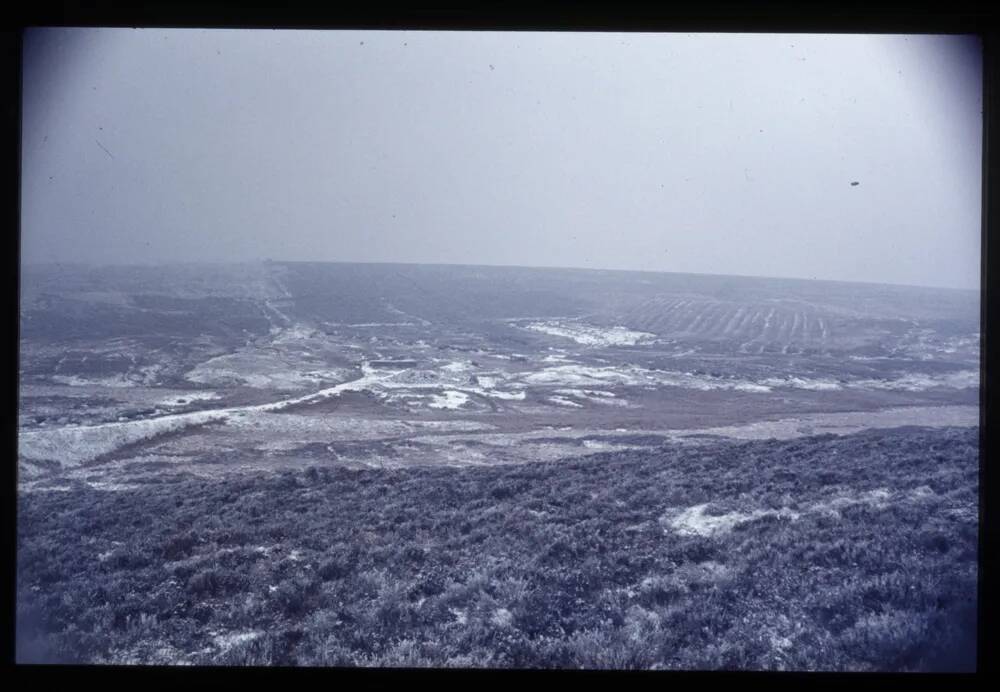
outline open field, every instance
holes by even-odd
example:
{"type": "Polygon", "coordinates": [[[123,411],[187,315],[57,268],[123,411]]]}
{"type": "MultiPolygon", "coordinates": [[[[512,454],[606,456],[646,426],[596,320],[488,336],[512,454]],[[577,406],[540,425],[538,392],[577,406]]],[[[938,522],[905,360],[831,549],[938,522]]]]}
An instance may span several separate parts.
{"type": "Polygon", "coordinates": [[[243,265],[148,267],[26,267],[22,278],[18,562],[19,656],[26,659],[122,662],[913,670],[969,667],[974,641],[980,348],[978,294],[968,291],[842,283],[611,271],[412,265],[263,263],[243,265]]]}
{"type": "MultiPolygon", "coordinates": [[[[192,467],[218,450],[233,449],[246,461],[313,462],[320,447],[346,445],[362,453],[336,452],[341,464],[372,465],[461,460],[446,453],[455,440],[426,439],[427,427],[461,424],[463,431],[511,435],[509,441],[569,426],[578,434],[624,435],[622,442],[669,431],[730,426],[816,415],[978,405],[978,297],[971,292],[781,280],[568,270],[390,265],[267,264],[202,268],[46,268],[26,272],[22,332],[20,467],[25,479],[113,460],[171,457],[179,466],[192,467]]],[[[551,443],[543,458],[577,455],[576,446],[551,443]]],[[[514,450],[513,461],[532,460],[539,450],[514,450]]],[[[499,460],[510,445],[495,445],[485,464],[499,460]]]]}

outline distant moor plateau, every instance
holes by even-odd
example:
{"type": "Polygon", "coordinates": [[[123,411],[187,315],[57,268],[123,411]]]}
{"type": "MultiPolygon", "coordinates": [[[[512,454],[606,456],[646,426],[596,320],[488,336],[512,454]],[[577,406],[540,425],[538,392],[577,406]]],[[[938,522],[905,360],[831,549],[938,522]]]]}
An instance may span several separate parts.
{"type": "Polygon", "coordinates": [[[19,436],[20,474],[25,488],[72,478],[91,483],[121,483],[168,466],[211,476],[253,468],[281,469],[318,463],[357,466],[508,464],[714,438],[761,439],[905,425],[978,425],[979,296],[968,291],[811,281],[587,270],[446,266],[267,262],[258,264],[88,268],[76,266],[25,267],[22,292],[19,436]]]}

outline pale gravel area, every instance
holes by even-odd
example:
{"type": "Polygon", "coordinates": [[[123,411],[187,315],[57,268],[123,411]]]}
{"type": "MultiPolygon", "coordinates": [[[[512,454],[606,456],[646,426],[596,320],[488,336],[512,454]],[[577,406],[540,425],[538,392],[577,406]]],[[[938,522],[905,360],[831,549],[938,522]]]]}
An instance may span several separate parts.
{"type": "Polygon", "coordinates": [[[920,502],[935,497],[934,491],[925,485],[908,493],[896,492],[883,488],[860,492],[844,491],[829,499],[812,503],[793,509],[786,507],[778,509],[757,509],[747,512],[736,511],[715,515],[705,513],[712,503],[703,503],[680,510],[668,510],[659,520],[665,532],[688,536],[712,537],[728,533],[741,524],[769,516],[795,521],[807,514],[822,514],[836,519],[840,519],[840,511],[850,506],[864,504],[878,510],[886,509],[894,503],[904,501],[920,502]]]}
{"type": "Polygon", "coordinates": [[[232,648],[237,645],[244,644],[259,638],[264,634],[262,631],[252,630],[241,632],[230,632],[213,635],[213,643],[223,652],[232,648]]]}
{"type": "MultiPolygon", "coordinates": [[[[249,415],[238,424],[248,426],[241,432],[228,426],[212,431],[216,451],[236,451],[243,448],[289,451],[310,441],[298,435],[287,443],[273,437],[291,425],[307,438],[369,440],[405,435],[405,440],[392,442],[403,454],[366,454],[357,458],[341,456],[341,461],[352,461],[369,466],[386,468],[425,463],[461,466],[553,461],[609,451],[649,448],[654,445],[634,439],[641,435],[658,435],[670,443],[699,445],[715,439],[745,440],[788,439],[824,433],[844,435],[864,430],[905,426],[978,426],[979,408],[974,406],[943,406],[939,407],[904,407],[871,412],[813,414],[741,425],[694,429],[611,430],[551,427],[525,432],[498,432],[488,424],[467,420],[441,421],[395,421],[343,418],[322,418],[289,414],[278,417],[259,415],[261,427],[256,429],[251,423],[258,415],[249,415]],[[584,439],[600,435],[602,440],[584,439]]],[[[142,460],[173,461],[190,471],[200,467],[193,461],[206,444],[202,436],[186,436],[170,441],[165,448],[178,455],[137,455],[94,468],[68,469],[70,477],[83,478],[94,472],[109,475],[103,481],[112,484],[122,465],[142,460]]],[[[28,491],[40,477],[25,474],[23,462],[20,487],[28,491]]],[[[260,468],[262,463],[254,462],[246,468],[260,468]]]]}
{"type": "Polygon", "coordinates": [[[587,346],[632,346],[657,340],[657,334],[632,330],[622,326],[601,327],[580,323],[550,322],[534,322],[524,325],[525,329],[569,339],[579,344],[587,346]]]}
{"type": "Polygon", "coordinates": [[[672,436],[688,434],[709,434],[743,440],[768,439],[784,439],[829,433],[843,435],[867,429],[880,429],[907,426],[938,427],[963,427],[979,425],[980,410],[978,406],[955,405],[951,406],[909,407],[896,407],[878,411],[809,414],[772,421],[763,421],[739,425],[673,431],[672,436]]]}
{"type": "MultiPolygon", "coordinates": [[[[676,387],[700,390],[723,389],[762,393],[782,388],[825,390],[854,387],[917,390],[942,386],[957,388],[978,385],[978,372],[962,371],[935,376],[909,375],[893,380],[870,380],[846,383],[796,377],[774,378],[758,382],[677,371],[652,370],[632,365],[614,367],[561,362],[522,372],[476,374],[472,361],[437,361],[435,370],[376,368],[362,361],[359,377],[309,393],[264,404],[234,406],[165,414],[143,419],[23,430],[18,437],[21,476],[26,479],[46,475],[46,462],[57,462],[61,469],[71,469],[114,453],[123,448],[201,426],[212,425],[213,450],[238,450],[246,447],[281,452],[314,441],[363,440],[416,435],[411,441],[420,441],[421,428],[402,421],[336,417],[335,425],[329,418],[292,414],[290,408],[322,402],[345,392],[370,392],[379,398],[406,396],[415,404],[459,413],[465,407],[473,407],[472,395],[500,401],[524,401],[526,387],[561,385],[547,403],[574,410],[586,403],[627,406],[627,400],[598,388],[611,386],[676,387]]],[[[903,407],[872,412],[812,414],[747,424],[691,429],[630,430],[626,435],[657,434],[682,443],[688,435],[711,435],[740,440],[781,439],[824,433],[846,434],[868,428],[888,428],[902,426],[955,426],[978,425],[979,409],[974,406],[940,406],[932,407],[903,407]]],[[[544,460],[581,454],[580,445],[572,442],[584,435],[614,435],[602,429],[576,430],[566,436],[568,444],[534,443],[531,438],[547,434],[543,432],[481,434],[491,426],[480,424],[476,433],[454,441],[504,448],[514,445],[529,445],[511,457],[544,460]]],[[[167,405],[215,396],[215,392],[178,392],[161,392],[161,403],[167,405]]],[[[183,440],[169,450],[189,454],[206,450],[203,436],[195,436],[185,449],[183,440]]],[[[282,330],[275,344],[314,337],[314,332],[293,329],[282,330]]],[[[459,455],[443,454],[446,464],[457,460],[459,455]]],[[[626,441],[619,448],[643,447],[626,441]]],[[[331,371],[322,373],[323,377],[344,374],[331,371]]],[[[438,445],[448,440],[438,438],[429,444],[438,445]]],[[[518,412],[531,415],[530,405],[518,412]]]]}

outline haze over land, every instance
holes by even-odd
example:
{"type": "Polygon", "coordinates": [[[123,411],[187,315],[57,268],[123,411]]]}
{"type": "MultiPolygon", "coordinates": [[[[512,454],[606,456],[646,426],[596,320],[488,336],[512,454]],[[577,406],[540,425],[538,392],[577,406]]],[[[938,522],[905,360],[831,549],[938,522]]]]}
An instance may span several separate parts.
{"type": "Polygon", "coordinates": [[[179,261],[309,260],[552,266],[826,279],[978,289],[981,197],[981,76],[978,45],[969,38],[932,36],[737,35],[185,30],[55,29],[30,31],[26,37],[22,161],[22,258],[27,262],[149,263],[179,261]]]}

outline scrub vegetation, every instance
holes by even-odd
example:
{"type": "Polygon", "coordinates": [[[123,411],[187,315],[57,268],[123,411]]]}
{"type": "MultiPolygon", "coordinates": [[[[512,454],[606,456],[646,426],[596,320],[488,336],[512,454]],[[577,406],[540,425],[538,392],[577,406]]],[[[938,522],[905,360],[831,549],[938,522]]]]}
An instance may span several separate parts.
{"type": "Polygon", "coordinates": [[[598,454],[574,460],[488,467],[425,467],[353,470],[322,463],[299,472],[234,474],[211,480],[166,469],[127,489],[98,489],[76,479],[65,489],[21,492],[18,499],[17,627],[18,661],[264,665],[404,666],[827,670],[970,670],[975,658],[978,501],[978,431],[974,428],[902,428],[780,441],[722,442],[598,454]]]}

